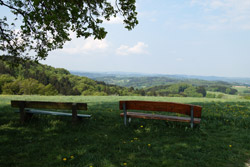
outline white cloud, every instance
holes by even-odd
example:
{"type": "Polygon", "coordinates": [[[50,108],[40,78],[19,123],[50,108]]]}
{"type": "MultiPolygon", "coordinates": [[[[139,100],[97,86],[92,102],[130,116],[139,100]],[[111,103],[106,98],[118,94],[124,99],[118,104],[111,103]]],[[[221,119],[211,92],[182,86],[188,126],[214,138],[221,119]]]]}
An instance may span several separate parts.
{"type": "Polygon", "coordinates": [[[83,45],[82,49],[85,50],[94,50],[98,49],[96,50],[101,49],[99,50],[106,49],[108,46],[108,44],[105,39],[103,40],[94,40],[93,38],[90,38],[86,39],[86,41],[83,45]]]}
{"type": "Polygon", "coordinates": [[[218,9],[235,11],[240,12],[245,12],[250,9],[250,1],[248,0],[192,0],[191,3],[193,5],[197,5],[197,4],[202,6],[207,9],[214,10],[218,9]]]}
{"type": "Polygon", "coordinates": [[[68,54],[86,54],[96,52],[103,52],[109,47],[109,43],[105,39],[101,40],[93,40],[95,39],[91,37],[86,39],[82,38],[76,38],[71,35],[72,39],[70,42],[66,43],[64,47],[61,51],[62,52],[64,52],[68,54]]]}
{"type": "Polygon", "coordinates": [[[139,54],[148,54],[148,51],[147,53],[146,49],[148,46],[148,45],[142,42],[138,42],[137,44],[131,47],[130,47],[126,45],[122,45],[116,50],[116,54],[120,55],[124,55],[139,54]]]}
{"type": "Polygon", "coordinates": [[[195,25],[199,25],[199,27],[194,26],[194,28],[201,28],[207,30],[214,30],[235,29],[245,29],[249,27],[250,27],[250,0],[191,0],[191,4],[192,6],[201,7],[203,11],[203,18],[206,23],[202,22],[201,24],[197,23],[189,23],[195,25]]]}

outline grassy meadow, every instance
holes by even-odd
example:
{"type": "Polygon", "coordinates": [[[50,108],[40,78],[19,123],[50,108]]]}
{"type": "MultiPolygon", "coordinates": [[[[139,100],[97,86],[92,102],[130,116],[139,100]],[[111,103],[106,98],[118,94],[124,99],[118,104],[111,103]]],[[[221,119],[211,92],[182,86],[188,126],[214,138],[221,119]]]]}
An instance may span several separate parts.
{"type": "Polygon", "coordinates": [[[221,99],[209,98],[188,98],[170,97],[114,96],[18,96],[0,95],[0,167],[40,167],[55,167],[59,166],[78,167],[163,167],[171,166],[186,167],[244,167],[250,164],[250,100],[245,100],[241,99],[237,96],[225,96],[221,99]],[[123,120],[119,115],[118,100],[140,100],[163,101],[186,103],[199,105],[203,107],[201,125],[192,129],[188,123],[169,122],[154,120],[133,119],[130,125],[126,127],[123,124],[123,120]],[[19,114],[14,112],[16,109],[10,107],[10,100],[34,100],[68,102],[84,102],[88,103],[88,110],[78,112],[81,113],[91,114],[92,118],[84,120],[76,125],[71,123],[71,118],[67,117],[40,115],[34,115],[30,121],[22,126],[19,121],[19,114]]]}

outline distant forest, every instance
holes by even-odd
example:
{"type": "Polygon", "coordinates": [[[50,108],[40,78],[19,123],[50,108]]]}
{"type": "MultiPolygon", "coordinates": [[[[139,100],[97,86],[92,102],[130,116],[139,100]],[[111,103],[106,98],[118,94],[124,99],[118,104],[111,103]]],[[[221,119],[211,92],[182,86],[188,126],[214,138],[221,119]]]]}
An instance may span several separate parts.
{"type": "Polygon", "coordinates": [[[106,84],[100,81],[95,81],[86,77],[82,77],[70,74],[70,72],[65,69],[61,68],[54,68],[50,66],[37,63],[30,61],[23,63],[19,64],[19,66],[13,68],[8,65],[7,62],[0,60],[0,94],[13,94],[20,95],[25,94],[29,95],[33,94],[46,95],[98,95],[139,95],[139,93],[126,87],[122,87],[114,85],[106,84]]]}
{"type": "Polygon", "coordinates": [[[169,85],[179,83],[185,83],[190,84],[196,86],[202,86],[206,87],[215,86],[221,86],[230,87],[233,85],[229,83],[222,81],[211,81],[195,79],[176,78],[172,78],[163,76],[164,77],[154,76],[150,76],[132,77],[112,76],[103,76],[101,77],[92,78],[99,81],[103,81],[106,83],[117,85],[125,87],[144,88],[153,87],[151,86],[169,85]]]}
{"type": "Polygon", "coordinates": [[[182,80],[160,77],[141,77],[123,78],[107,77],[103,79],[105,81],[98,81],[82,76],[72,75],[68,70],[61,68],[54,68],[50,66],[28,61],[21,63],[16,67],[9,66],[7,62],[0,60],[0,94],[23,95],[23,94],[30,95],[81,95],[85,96],[89,95],[102,96],[112,95],[123,96],[160,96],[183,97],[207,97],[212,95],[207,93],[207,91],[211,91],[220,92],[228,94],[236,94],[237,90],[232,88],[232,85],[225,82],[217,82],[197,80],[182,80]]]}

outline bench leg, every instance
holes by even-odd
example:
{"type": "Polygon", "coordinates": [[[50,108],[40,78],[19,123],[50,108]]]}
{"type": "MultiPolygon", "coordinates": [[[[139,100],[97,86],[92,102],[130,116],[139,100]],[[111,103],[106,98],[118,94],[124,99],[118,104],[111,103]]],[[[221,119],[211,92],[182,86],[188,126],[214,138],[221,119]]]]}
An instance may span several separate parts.
{"type": "Polygon", "coordinates": [[[27,113],[25,110],[25,103],[23,102],[24,103],[20,103],[19,107],[20,115],[20,120],[21,124],[23,124],[27,121],[30,120],[33,115],[32,113],[27,113]]]}
{"type": "Polygon", "coordinates": [[[191,128],[193,128],[194,124],[194,119],[193,106],[191,106],[191,128]]]}
{"type": "Polygon", "coordinates": [[[79,118],[77,115],[77,108],[76,103],[73,103],[72,106],[72,123],[76,123],[79,122],[80,119],[79,118]]]}
{"type": "Polygon", "coordinates": [[[33,114],[32,113],[28,113],[24,110],[22,113],[20,110],[20,122],[23,124],[32,118],[33,114]]]}
{"type": "Polygon", "coordinates": [[[126,127],[127,123],[127,114],[126,105],[124,101],[123,105],[124,117],[124,124],[126,127]]]}

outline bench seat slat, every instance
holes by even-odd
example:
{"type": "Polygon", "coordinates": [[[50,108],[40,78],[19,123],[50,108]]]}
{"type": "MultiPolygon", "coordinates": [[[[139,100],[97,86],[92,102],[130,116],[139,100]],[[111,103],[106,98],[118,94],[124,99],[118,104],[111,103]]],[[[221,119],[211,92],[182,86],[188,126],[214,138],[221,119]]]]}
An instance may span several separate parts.
{"type": "MultiPolygon", "coordinates": [[[[127,117],[135,118],[152,119],[162,120],[173,121],[182,122],[186,122],[190,123],[191,122],[191,118],[187,117],[170,116],[163,115],[151,114],[142,113],[136,112],[127,112],[127,117]]],[[[199,124],[201,120],[200,118],[194,118],[194,122],[195,124],[199,124]]],[[[121,113],[120,116],[123,117],[124,117],[124,113],[121,113]]]]}
{"type": "MultiPolygon", "coordinates": [[[[37,114],[53,115],[58,116],[68,116],[72,117],[72,113],[55,112],[49,111],[40,110],[36,110],[32,109],[33,110],[25,110],[26,113],[37,114]]],[[[92,115],[78,114],[76,115],[79,117],[90,118],[91,116],[92,115]]],[[[21,111],[16,111],[19,112],[21,111]]]]}

